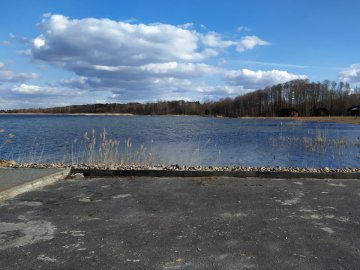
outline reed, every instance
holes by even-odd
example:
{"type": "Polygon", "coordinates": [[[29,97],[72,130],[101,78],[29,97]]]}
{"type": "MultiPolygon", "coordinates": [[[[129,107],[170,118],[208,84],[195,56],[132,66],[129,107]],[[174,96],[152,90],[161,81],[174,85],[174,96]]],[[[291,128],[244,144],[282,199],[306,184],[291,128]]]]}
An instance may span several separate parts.
{"type": "Polygon", "coordinates": [[[314,138],[314,142],[318,145],[322,146],[326,146],[326,145],[328,141],[327,142],[326,130],[324,131],[319,130],[321,129],[317,129],[317,135],[315,139],[314,138]]]}
{"type": "Polygon", "coordinates": [[[220,164],[221,151],[217,143],[209,139],[203,142],[200,137],[193,145],[188,146],[188,150],[185,155],[187,158],[181,162],[181,165],[196,166],[219,166],[220,164]]]}
{"type": "Polygon", "coordinates": [[[46,149],[46,142],[34,137],[29,147],[15,144],[8,146],[13,140],[14,136],[12,133],[6,133],[4,129],[0,129],[0,159],[9,160],[15,160],[18,164],[33,163],[61,163],[71,165],[81,164],[98,165],[145,165],[150,166],[154,164],[155,160],[152,145],[155,141],[151,141],[150,147],[145,146],[144,143],[134,148],[131,137],[123,141],[111,139],[104,128],[98,135],[95,129],[92,129],[91,132],[85,132],[82,139],[75,139],[70,142],[65,142],[60,149],[60,156],[63,158],[55,158],[52,160],[48,155],[44,161],[46,149]]]}
{"type": "MultiPolygon", "coordinates": [[[[279,135],[270,137],[269,140],[274,148],[283,146],[287,144],[297,144],[303,147],[308,151],[320,154],[323,154],[330,151],[334,159],[337,156],[345,156],[346,152],[346,149],[360,148],[360,137],[355,140],[352,140],[344,138],[329,138],[327,130],[322,130],[318,128],[315,132],[310,130],[307,131],[307,135],[304,137],[288,137],[283,135],[283,131],[281,126],[280,130],[279,135]]],[[[355,158],[359,158],[360,154],[356,154],[355,158]]]]}
{"type": "Polygon", "coordinates": [[[4,129],[0,129],[0,149],[5,145],[11,143],[13,138],[14,138],[14,134],[10,133],[5,133],[5,130],[4,129]]]}
{"type": "Polygon", "coordinates": [[[117,164],[126,165],[130,165],[134,164],[139,165],[152,165],[154,161],[154,154],[151,152],[153,141],[152,141],[149,149],[143,143],[138,147],[133,147],[132,139],[130,138],[123,141],[112,139],[108,137],[105,127],[98,137],[94,128],[91,133],[85,132],[83,137],[83,141],[77,150],[75,144],[72,145],[71,156],[71,164],[77,163],[88,164],[100,164],[113,165],[117,164]]]}
{"type": "Polygon", "coordinates": [[[5,145],[12,143],[13,137],[14,139],[14,134],[10,133],[6,133],[4,129],[0,129],[0,153],[1,155],[1,151],[4,146],[5,148],[5,145]]]}

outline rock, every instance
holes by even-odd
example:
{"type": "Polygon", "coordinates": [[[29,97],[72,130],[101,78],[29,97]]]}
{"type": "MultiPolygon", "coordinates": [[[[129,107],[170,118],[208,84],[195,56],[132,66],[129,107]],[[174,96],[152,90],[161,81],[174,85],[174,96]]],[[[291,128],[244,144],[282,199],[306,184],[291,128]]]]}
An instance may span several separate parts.
{"type": "Polygon", "coordinates": [[[84,178],[84,174],[82,173],[76,173],[74,174],[73,174],[69,177],[78,178],[84,178]]]}
{"type": "Polygon", "coordinates": [[[11,160],[0,160],[0,167],[13,167],[17,165],[15,161],[11,160]]]}
{"type": "Polygon", "coordinates": [[[261,166],[256,167],[254,166],[207,166],[181,165],[177,164],[169,165],[151,165],[107,164],[75,164],[71,165],[62,163],[26,163],[18,164],[14,161],[0,160],[0,167],[34,168],[68,168],[89,170],[93,169],[120,170],[156,170],[177,171],[181,170],[192,171],[230,171],[234,172],[238,171],[245,172],[259,171],[266,172],[287,172],[300,173],[298,172],[307,173],[337,172],[348,173],[353,173],[360,172],[360,168],[346,168],[336,169],[327,167],[321,168],[309,168],[289,167],[285,167],[275,166],[277,167],[261,166]]]}

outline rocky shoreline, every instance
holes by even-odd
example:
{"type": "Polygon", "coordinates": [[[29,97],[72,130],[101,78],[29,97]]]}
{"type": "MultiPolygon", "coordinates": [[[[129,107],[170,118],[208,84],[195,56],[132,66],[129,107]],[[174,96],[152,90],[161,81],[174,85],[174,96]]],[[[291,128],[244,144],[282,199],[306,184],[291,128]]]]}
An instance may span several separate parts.
{"type": "Polygon", "coordinates": [[[60,163],[30,163],[18,164],[9,161],[5,162],[0,162],[0,167],[25,168],[37,168],[41,169],[58,168],[70,168],[76,170],[133,170],[176,171],[195,171],[238,172],[279,172],[302,173],[356,173],[360,172],[360,168],[331,168],[327,167],[321,168],[310,168],[288,167],[284,167],[246,166],[189,166],[174,164],[176,165],[131,165],[117,164],[113,165],[103,164],[80,164],[72,165],[60,163]]]}

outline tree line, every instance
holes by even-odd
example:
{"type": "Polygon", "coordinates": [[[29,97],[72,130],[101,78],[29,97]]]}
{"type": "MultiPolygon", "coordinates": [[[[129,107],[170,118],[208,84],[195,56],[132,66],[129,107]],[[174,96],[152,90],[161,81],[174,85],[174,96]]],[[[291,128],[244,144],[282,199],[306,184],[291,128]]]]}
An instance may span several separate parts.
{"type": "Polygon", "coordinates": [[[217,101],[201,102],[177,101],[160,101],[152,103],[132,103],[122,104],[118,103],[98,104],[76,105],[61,107],[29,109],[21,109],[2,111],[12,113],[47,113],[60,114],[65,113],[69,114],[76,113],[123,113],[143,115],[203,115],[233,117],[242,117],[247,116],[252,117],[265,116],[263,117],[279,116],[280,112],[285,109],[292,109],[297,111],[300,116],[312,116],[317,115],[318,109],[321,108],[329,115],[336,116],[341,116],[349,114],[348,110],[350,107],[360,105],[360,88],[351,89],[349,83],[330,81],[326,80],[322,82],[311,82],[308,80],[294,80],[284,83],[275,85],[262,89],[232,98],[227,98],[217,101]]]}

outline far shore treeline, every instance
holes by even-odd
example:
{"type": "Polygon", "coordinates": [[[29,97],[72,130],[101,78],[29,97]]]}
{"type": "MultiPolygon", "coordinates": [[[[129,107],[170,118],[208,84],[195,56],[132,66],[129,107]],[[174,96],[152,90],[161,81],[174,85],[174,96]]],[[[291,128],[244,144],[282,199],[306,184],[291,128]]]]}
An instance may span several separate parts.
{"type": "Polygon", "coordinates": [[[234,117],[261,117],[286,116],[281,113],[287,110],[296,111],[296,115],[305,116],[316,116],[320,115],[341,116],[350,114],[349,108],[360,105],[360,88],[351,89],[349,83],[330,81],[327,80],[321,83],[317,82],[311,82],[307,80],[295,80],[262,89],[233,98],[227,98],[217,101],[206,102],[202,103],[198,102],[178,101],[160,101],[153,103],[133,103],[121,104],[117,103],[101,104],[73,105],[64,107],[44,108],[1,110],[0,112],[7,113],[49,113],[53,114],[92,113],[113,113],[147,115],[201,115],[234,117]]]}

